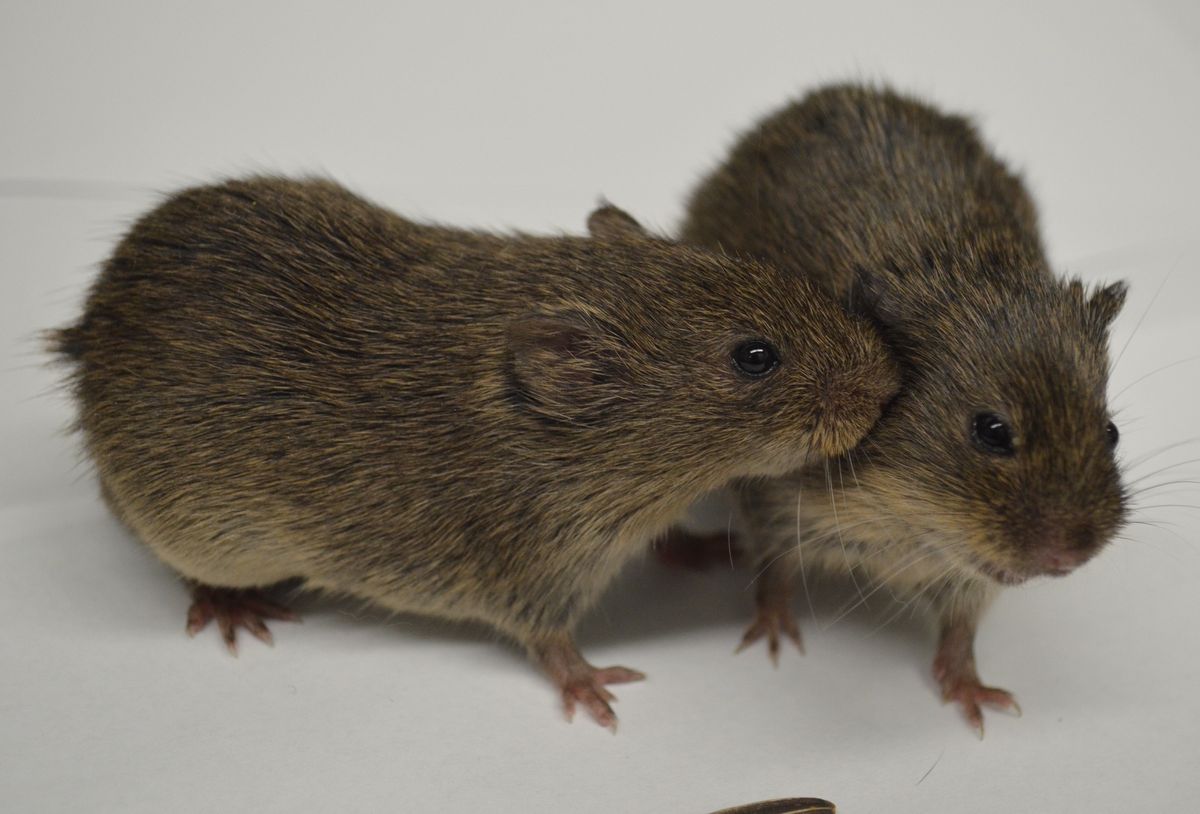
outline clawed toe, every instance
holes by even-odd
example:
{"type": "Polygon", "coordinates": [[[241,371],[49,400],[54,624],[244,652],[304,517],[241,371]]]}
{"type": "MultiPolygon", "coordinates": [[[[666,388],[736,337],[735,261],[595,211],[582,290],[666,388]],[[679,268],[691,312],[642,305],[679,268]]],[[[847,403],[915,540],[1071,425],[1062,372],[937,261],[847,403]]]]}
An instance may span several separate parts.
{"type": "Polygon", "coordinates": [[[616,696],[607,689],[606,685],[628,683],[645,679],[645,674],[619,665],[602,668],[593,667],[580,655],[569,634],[559,632],[546,635],[530,644],[530,654],[560,690],[566,719],[573,720],[576,705],[582,705],[597,723],[615,732],[617,719],[610,703],[616,700],[616,696]]]}
{"type": "Polygon", "coordinates": [[[617,667],[599,668],[595,668],[593,674],[597,682],[601,684],[615,684],[628,683],[643,680],[647,677],[642,672],[622,667],[616,666],[617,667]]]}
{"type": "Polygon", "coordinates": [[[194,636],[215,619],[223,641],[231,654],[237,656],[237,629],[241,627],[267,645],[273,645],[273,637],[264,620],[299,621],[299,617],[292,611],[265,598],[260,591],[225,589],[196,584],[192,588],[192,603],[188,610],[186,630],[189,636],[194,636]]]}
{"type": "Polygon", "coordinates": [[[781,633],[791,641],[802,654],[804,649],[799,627],[794,616],[788,607],[783,607],[760,607],[755,619],[745,632],[734,653],[739,653],[763,638],[767,639],[768,654],[773,664],[778,667],[781,633]]]}
{"type": "Polygon", "coordinates": [[[645,675],[641,672],[622,667],[589,668],[566,680],[561,687],[565,713],[568,720],[573,720],[576,703],[583,705],[593,719],[599,724],[609,729],[615,733],[617,721],[616,716],[610,705],[617,697],[606,689],[605,685],[631,682],[645,679],[645,675]]]}
{"type": "Polygon", "coordinates": [[[568,721],[573,720],[576,702],[583,705],[593,719],[599,724],[616,732],[616,717],[609,703],[615,700],[615,696],[601,687],[586,685],[574,685],[562,688],[564,711],[568,721]]]}
{"type": "Polygon", "coordinates": [[[943,683],[943,699],[946,703],[953,702],[958,704],[968,722],[982,740],[984,734],[983,713],[984,706],[1011,713],[1019,717],[1022,713],[1019,705],[1012,694],[1002,689],[984,686],[976,682],[943,683]]]}
{"type": "Polygon", "coordinates": [[[975,663],[973,643],[975,627],[972,620],[950,619],[943,626],[936,655],[933,664],[933,676],[940,686],[944,703],[954,702],[958,704],[965,718],[982,740],[984,734],[983,719],[983,707],[987,706],[1021,716],[1021,710],[1012,694],[1002,689],[984,686],[979,678],[975,663]]]}

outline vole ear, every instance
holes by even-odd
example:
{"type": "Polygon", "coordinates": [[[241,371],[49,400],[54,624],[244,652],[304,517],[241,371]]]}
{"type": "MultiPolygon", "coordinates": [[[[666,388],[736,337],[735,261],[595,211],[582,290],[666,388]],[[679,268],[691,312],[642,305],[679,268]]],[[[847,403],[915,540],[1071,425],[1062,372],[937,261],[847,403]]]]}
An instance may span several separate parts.
{"type": "Polygon", "coordinates": [[[883,269],[873,271],[861,266],[854,269],[850,293],[849,310],[853,312],[867,317],[885,326],[896,324],[904,320],[904,314],[900,303],[893,293],[896,281],[895,271],[883,269]]]}
{"type": "Polygon", "coordinates": [[[508,343],[515,382],[530,408],[546,417],[571,422],[618,399],[625,366],[624,342],[615,332],[595,319],[579,311],[566,311],[548,315],[532,315],[514,320],[508,327],[508,343]]]}
{"type": "Polygon", "coordinates": [[[587,219],[587,227],[590,235],[594,238],[617,239],[646,238],[650,237],[647,231],[631,216],[622,209],[604,202],[600,207],[593,211],[587,219]]]}
{"type": "Polygon", "coordinates": [[[1088,309],[1095,323],[1102,329],[1107,329],[1121,310],[1125,302],[1128,289],[1127,285],[1123,280],[1098,289],[1093,293],[1088,303],[1088,309]]]}

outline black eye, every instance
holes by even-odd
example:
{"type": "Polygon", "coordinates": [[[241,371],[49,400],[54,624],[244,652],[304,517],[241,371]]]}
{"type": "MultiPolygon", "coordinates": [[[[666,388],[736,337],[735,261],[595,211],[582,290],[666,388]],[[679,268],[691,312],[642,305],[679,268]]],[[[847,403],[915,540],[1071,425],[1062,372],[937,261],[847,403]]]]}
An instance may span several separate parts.
{"type": "Polygon", "coordinates": [[[1011,455],[1015,453],[1011,429],[1004,420],[994,413],[981,413],[974,417],[972,428],[972,440],[978,448],[987,453],[998,455],[1011,455]]]}
{"type": "Polygon", "coordinates": [[[1119,431],[1115,423],[1109,421],[1106,427],[1106,434],[1110,447],[1116,447],[1118,443],[1120,435],[1119,431]]]}
{"type": "Polygon", "coordinates": [[[763,340],[750,340],[739,345],[734,351],[732,357],[736,366],[743,374],[755,378],[766,376],[778,366],[779,362],[777,351],[768,343],[763,340]]]}

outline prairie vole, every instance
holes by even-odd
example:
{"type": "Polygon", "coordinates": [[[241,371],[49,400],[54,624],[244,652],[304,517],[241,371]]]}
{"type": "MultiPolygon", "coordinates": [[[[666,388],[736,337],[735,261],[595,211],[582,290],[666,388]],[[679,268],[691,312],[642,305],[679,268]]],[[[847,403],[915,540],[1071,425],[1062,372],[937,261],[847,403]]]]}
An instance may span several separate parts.
{"type": "Polygon", "coordinates": [[[876,321],[902,366],[902,391],[861,447],[841,460],[832,477],[819,465],[781,479],[746,482],[740,493],[755,558],[767,568],[758,587],[759,615],[745,642],[767,635],[771,653],[777,653],[780,631],[800,641],[788,604],[789,583],[804,567],[822,567],[867,577],[864,593],[885,586],[904,600],[922,600],[934,609],[941,631],[934,672],[946,699],[959,702],[971,723],[982,729],[981,703],[1016,708],[1011,694],[979,682],[972,647],[978,618],[998,587],[1041,575],[1064,575],[1086,561],[1108,542],[1124,522],[1126,500],[1114,454],[1118,434],[1106,404],[1108,328],[1126,297],[1121,283],[1089,291],[1078,281],[1055,278],[1045,257],[1033,204],[1020,179],[986,148],[969,122],[888,90],[839,85],[821,90],[762,119],[736,144],[726,162],[700,184],[691,199],[681,238],[689,243],[767,262],[816,283],[850,310],[876,321]]]}
{"type": "Polygon", "coordinates": [[[863,437],[897,386],[896,372],[875,331],[808,284],[770,268],[653,238],[615,207],[600,209],[590,221],[600,239],[491,234],[412,223],[329,182],[257,178],[181,191],[137,222],[104,266],[79,323],[56,334],[56,348],[73,362],[80,427],[109,505],[151,550],[193,584],[190,631],[216,616],[232,649],[238,624],[265,639],[264,617],[288,615],[254,590],[292,577],[398,611],[482,621],[519,642],[559,686],[569,713],[579,701],[602,724],[615,725],[607,684],[641,678],[626,668],[593,669],[576,651],[570,631],[620,567],[699,495],[738,476],[783,474],[811,457],[843,453],[863,437]]]}

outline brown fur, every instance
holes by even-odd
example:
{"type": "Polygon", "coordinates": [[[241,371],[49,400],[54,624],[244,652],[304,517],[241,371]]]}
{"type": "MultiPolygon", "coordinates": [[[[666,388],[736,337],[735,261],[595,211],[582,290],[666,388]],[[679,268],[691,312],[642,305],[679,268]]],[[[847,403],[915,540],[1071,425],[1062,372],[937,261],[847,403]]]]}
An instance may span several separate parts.
{"type": "Polygon", "coordinates": [[[868,576],[871,591],[883,585],[905,598],[923,597],[933,605],[944,630],[957,624],[971,630],[997,584],[1043,573],[1052,554],[1081,562],[1103,546],[1123,523],[1126,500],[1106,434],[1107,330],[1125,298],[1122,283],[1087,294],[1079,281],[1062,282],[1050,272],[1037,229],[1035,208],[1021,181],[990,153],[968,122],[887,90],[839,85],[815,92],[762,120],[737,143],[728,160],[693,193],[682,240],[766,261],[816,282],[846,306],[877,321],[902,364],[903,391],[859,449],[840,461],[830,477],[822,466],[781,479],[748,482],[741,494],[757,555],[764,564],[789,551],[764,578],[763,595],[781,594],[797,569],[817,566],[868,576]],[[1016,455],[1002,458],[979,451],[970,440],[973,415],[990,411],[1008,418],[1015,432],[1016,455]]]}
{"type": "Polygon", "coordinates": [[[838,454],[862,438],[897,385],[892,363],[870,326],[845,316],[826,296],[762,264],[736,261],[648,236],[618,209],[597,213],[599,228],[613,218],[607,238],[503,236],[412,223],[329,182],[258,178],[182,191],[140,220],[116,249],[91,292],[81,322],[58,335],[58,350],[77,361],[75,385],[85,441],[109,503],[149,547],[180,574],[208,585],[241,588],[293,578],[377,602],[390,609],[486,622],[530,648],[564,636],[625,561],[701,493],[740,475],[783,473],[803,462],[812,449],[838,454]],[[736,372],[729,355],[739,341],[760,335],[775,343],[784,361],[774,375],[753,381],[736,372]]]}

